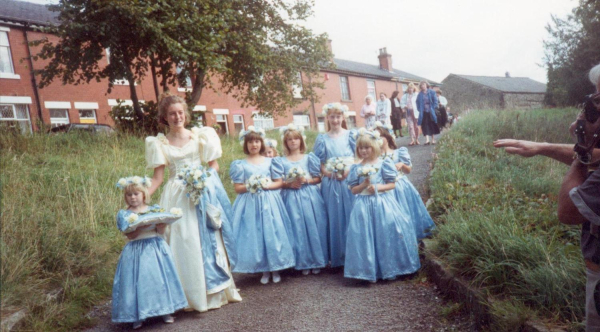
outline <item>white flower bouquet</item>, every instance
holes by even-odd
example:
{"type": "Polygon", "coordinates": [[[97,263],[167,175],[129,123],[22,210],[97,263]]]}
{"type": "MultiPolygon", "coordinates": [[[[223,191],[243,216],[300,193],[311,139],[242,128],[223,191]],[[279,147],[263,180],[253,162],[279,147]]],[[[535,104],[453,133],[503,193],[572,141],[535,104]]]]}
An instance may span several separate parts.
{"type": "Polygon", "coordinates": [[[248,192],[253,193],[260,193],[264,191],[272,182],[273,181],[269,178],[263,175],[253,175],[247,180],[245,185],[248,192]]]}
{"type": "Polygon", "coordinates": [[[379,169],[373,166],[367,165],[360,167],[357,170],[358,176],[361,177],[368,177],[370,178],[377,173],[379,169]]]}
{"type": "Polygon", "coordinates": [[[186,188],[187,196],[195,205],[199,205],[200,199],[206,188],[206,178],[212,175],[205,170],[203,166],[200,165],[195,167],[191,167],[186,165],[182,170],[178,172],[176,176],[182,183],[186,188]]]}
{"type": "Polygon", "coordinates": [[[345,170],[349,168],[349,164],[347,159],[338,157],[334,157],[336,158],[331,158],[327,160],[326,165],[325,163],[326,170],[334,174],[336,178],[341,179],[343,176],[345,170]]]}
{"type": "Polygon", "coordinates": [[[294,167],[292,168],[291,168],[286,176],[286,181],[291,182],[295,181],[297,178],[306,177],[307,175],[306,171],[301,167],[294,167]]]}

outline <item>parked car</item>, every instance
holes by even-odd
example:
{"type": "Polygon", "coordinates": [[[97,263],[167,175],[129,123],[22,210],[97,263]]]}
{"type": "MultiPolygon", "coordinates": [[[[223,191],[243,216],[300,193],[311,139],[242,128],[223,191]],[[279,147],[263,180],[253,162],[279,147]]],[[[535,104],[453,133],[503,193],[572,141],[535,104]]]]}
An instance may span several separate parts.
{"type": "Polygon", "coordinates": [[[83,132],[87,132],[93,134],[104,134],[109,135],[115,132],[113,128],[107,125],[99,124],[65,124],[67,125],[62,125],[50,129],[49,133],[54,133],[83,132]]]}

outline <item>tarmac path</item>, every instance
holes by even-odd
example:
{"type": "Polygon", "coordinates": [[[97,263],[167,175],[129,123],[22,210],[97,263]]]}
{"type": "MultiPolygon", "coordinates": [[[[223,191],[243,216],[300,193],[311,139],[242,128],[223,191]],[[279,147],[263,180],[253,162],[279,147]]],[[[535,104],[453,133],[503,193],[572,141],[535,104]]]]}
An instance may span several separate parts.
{"type": "MultiPolygon", "coordinates": [[[[203,313],[178,312],[174,324],[164,324],[160,318],[146,321],[140,331],[347,331],[475,331],[473,321],[464,313],[446,314],[453,303],[445,302],[434,286],[426,281],[425,275],[419,273],[392,281],[380,281],[375,284],[343,278],[343,269],[324,269],[319,275],[303,276],[299,271],[287,270],[282,273],[282,281],[278,284],[261,285],[259,281],[260,275],[233,274],[243,299],[241,303],[229,304],[219,309],[203,313]]],[[[408,175],[423,197],[427,197],[426,182],[430,169],[434,145],[408,146],[413,164],[413,171],[408,175]]],[[[95,309],[90,315],[98,319],[98,325],[87,331],[122,331],[131,329],[131,324],[113,324],[110,320],[110,303],[95,309]]],[[[397,139],[401,146],[407,146],[409,140],[405,137],[397,139]]]]}

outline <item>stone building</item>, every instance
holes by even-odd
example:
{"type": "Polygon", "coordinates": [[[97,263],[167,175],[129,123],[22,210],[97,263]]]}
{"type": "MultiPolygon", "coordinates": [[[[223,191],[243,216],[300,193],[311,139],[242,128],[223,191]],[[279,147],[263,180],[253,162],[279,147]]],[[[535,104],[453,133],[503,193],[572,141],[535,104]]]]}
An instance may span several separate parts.
{"type": "Polygon", "coordinates": [[[522,109],[541,108],[543,105],[544,96],[546,92],[546,85],[526,77],[511,77],[507,71],[505,77],[478,76],[451,74],[442,81],[442,90],[447,99],[452,110],[459,112],[469,109],[522,109]]]}

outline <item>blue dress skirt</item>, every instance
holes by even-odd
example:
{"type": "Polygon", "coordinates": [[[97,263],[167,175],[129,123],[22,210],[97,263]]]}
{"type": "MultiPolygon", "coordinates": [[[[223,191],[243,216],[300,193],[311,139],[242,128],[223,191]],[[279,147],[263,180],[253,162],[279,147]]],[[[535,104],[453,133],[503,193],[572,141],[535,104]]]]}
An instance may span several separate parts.
{"type": "MultiPolygon", "coordinates": [[[[171,250],[165,241],[157,235],[155,229],[140,233],[137,239],[129,242],[124,248],[120,256],[113,283],[112,300],[112,321],[116,323],[131,323],[145,320],[146,318],[166,315],[187,307],[188,305],[172,256],[171,250]]],[[[120,210],[117,216],[117,226],[122,231],[128,228],[128,223],[125,218],[132,212],[125,210],[120,210]]]]}
{"type": "MultiPolygon", "coordinates": [[[[323,268],[327,263],[326,259],[328,250],[327,245],[327,216],[323,199],[319,189],[316,185],[304,185],[299,189],[281,189],[281,195],[291,221],[291,229],[294,240],[294,253],[296,261],[296,269],[301,270],[323,268]]],[[[295,162],[283,157],[278,157],[273,160],[272,168],[274,172],[281,173],[285,179],[293,168],[301,168],[307,174],[307,178],[320,176],[320,161],[313,153],[305,155],[301,160],[295,162]]]]}
{"type": "MultiPolygon", "coordinates": [[[[328,239],[329,257],[325,259],[330,261],[332,267],[336,267],[344,265],[345,258],[346,238],[348,223],[354,200],[354,196],[348,188],[347,179],[341,181],[327,177],[323,177],[321,185],[321,192],[324,200],[328,218],[327,239],[328,239]]],[[[314,153],[319,159],[322,165],[326,164],[329,159],[338,157],[345,158],[349,165],[353,163],[355,152],[355,142],[354,132],[346,131],[341,135],[333,139],[326,133],[318,135],[314,146],[314,153]]]]}
{"type": "MultiPolygon", "coordinates": [[[[348,228],[344,277],[372,281],[380,279],[387,279],[416,272],[420,267],[417,242],[414,230],[407,216],[402,213],[392,191],[374,194],[364,192],[357,195],[352,211],[348,228]]],[[[392,160],[387,159],[372,165],[379,169],[372,177],[371,183],[394,183],[397,173],[392,160]]],[[[352,165],[348,181],[349,185],[353,187],[363,182],[365,178],[358,175],[362,165],[352,165]]]]}
{"type": "MultiPolygon", "coordinates": [[[[293,250],[293,238],[291,234],[291,223],[280,195],[276,191],[268,190],[257,193],[246,193],[238,194],[233,206],[233,216],[232,223],[236,249],[237,261],[232,271],[240,273],[252,273],[276,271],[296,266],[293,250]]],[[[233,182],[243,184],[253,175],[263,175],[267,177],[276,179],[282,177],[271,172],[271,158],[265,158],[260,165],[249,164],[245,159],[233,161],[230,167],[230,176],[233,182]]]]}
{"type": "MultiPolygon", "coordinates": [[[[414,226],[417,238],[420,240],[431,235],[431,231],[435,229],[435,224],[422,200],[420,195],[417,190],[407,177],[403,174],[399,174],[396,182],[396,186],[394,193],[397,200],[400,205],[406,207],[410,216],[411,221],[414,226]]],[[[395,163],[401,162],[409,166],[412,166],[411,159],[406,147],[403,147],[396,150],[391,154],[385,156],[395,163]]]]}

